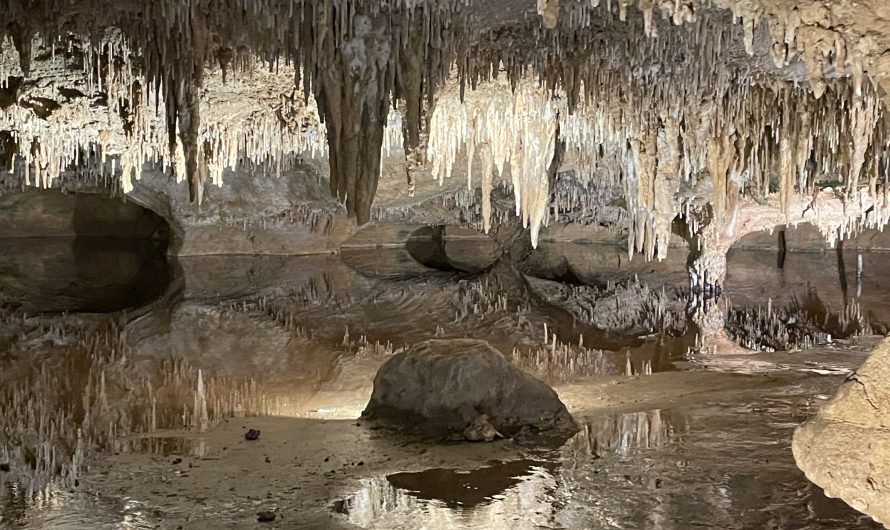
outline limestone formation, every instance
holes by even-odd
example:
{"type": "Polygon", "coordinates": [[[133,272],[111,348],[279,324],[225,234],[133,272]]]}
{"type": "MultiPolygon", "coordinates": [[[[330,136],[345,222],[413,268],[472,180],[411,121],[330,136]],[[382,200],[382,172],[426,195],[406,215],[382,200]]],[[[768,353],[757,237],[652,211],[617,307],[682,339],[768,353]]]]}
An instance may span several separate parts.
{"type": "Polygon", "coordinates": [[[527,425],[544,436],[567,437],[578,430],[575,422],[554,391],[541,381],[511,365],[503,355],[484,341],[467,339],[452,340],[429,340],[395,355],[380,368],[374,382],[374,391],[362,417],[368,419],[438,434],[453,432],[462,433],[469,427],[471,432],[482,431],[482,439],[491,438],[477,425],[489,423],[497,433],[510,437],[527,425]]]}
{"type": "MultiPolygon", "coordinates": [[[[498,181],[505,182],[534,245],[561,205],[552,198],[554,176],[561,170],[575,172],[583,186],[616,182],[623,188],[630,218],[628,251],[664,259],[674,218],[684,218],[707,248],[734,240],[746,200],[775,204],[789,224],[800,214],[792,203],[832,188],[846,197],[840,238],[887,224],[884,178],[890,166],[888,120],[884,111],[890,34],[884,18],[862,16],[879,0],[839,2],[828,8],[815,1],[774,3],[763,0],[658,2],[538,1],[491,21],[482,2],[449,0],[406,0],[385,4],[361,0],[261,2],[199,0],[134,3],[91,0],[71,10],[54,0],[7,1],[0,25],[3,153],[18,185],[51,186],[65,172],[118,184],[126,194],[150,163],[189,181],[188,200],[202,203],[207,181],[222,186],[224,169],[262,168],[277,176],[304,157],[327,157],[330,192],[360,224],[377,217],[372,207],[389,154],[401,149],[402,179],[408,196],[428,173],[440,181],[465,166],[468,185],[481,187],[483,229],[492,225],[491,200],[498,181]]],[[[808,208],[823,215],[815,201],[808,208]]]]}
{"type": "MultiPolygon", "coordinates": [[[[638,461],[590,464],[608,447],[659,446],[673,463],[673,412],[631,410],[690,365],[693,382],[718,365],[742,371],[789,365],[771,376],[784,396],[749,389],[774,405],[749,406],[766,424],[744,431],[759,440],[799,421],[804,396],[827,392],[858,358],[834,354],[889,329],[890,302],[881,299],[884,257],[843,254],[863,234],[879,234],[890,222],[890,6],[879,0],[0,0],[0,475],[0,490],[23,497],[47,507],[85,505],[71,491],[96,461],[145,442],[130,439],[177,427],[211,436],[222,421],[241,415],[276,413],[310,419],[354,419],[374,388],[364,418],[467,440],[523,439],[537,433],[563,439],[578,428],[563,403],[593,387],[580,407],[620,407],[621,419],[588,421],[581,442],[586,461],[574,477],[565,462],[536,488],[589,496],[605,525],[662,527],[674,516],[671,499],[692,481],[664,481],[646,468],[645,493],[659,508],[634,507],[636,521],[614,517],[598,499],[606,476],[644,485],[641,475],[615,471],[638,461]],[[755,257],[733,270],[731,249],[748,236],[774,240],[781,233],[777,260],[755,257]],[[818,255],[796,264],[784,236],[803,224],[818,255]],[[612,399],[643,378],[653,383],[621,402],[612,399]],[[598,438],[596,425],[622,426],[598,438]],[[639,443],[612,443],[625,434],[639,443]]],[[[794,452],[813,481],[888,525],[885,400],[886,343],[796,437],[794,452]]],[[[803,505],[800,473],[771,492],[769,508],[746,505],[741,468],[755,461],[725,459],[730,480],[714,487],[707,524],[779,528],[803,505]]],[[[585,512],[559,500],[538,511],[537,526],[589,526],[585,512]]],[[[508,443],[433,445],[436,456],[518,450],[508,443]]],[[[197,512],[225,505],[245,514],[239,501],[201,496],[190,524],[216,528],[219,509],[204,522],[197,512]]],[[[367,457],[349,468],[357,480],[385,481],[386,465],[367,457]]],[[[138,526],[154,526],[158,506],[138,501],[120,512],[138,526]]],[[[718,423],[696,409],[681,442],[693,444],[718,423]]],[[[786,450],[783,469],[758,441],[750,453],[783,478],[793,465],[786,450]]],[[[216,462],[156,475],[165,484],[219,469],[216,462]]],[[[253,448],[284,447],[283,431],[265,425],[253,448]]],[[[341,468],[311,454],[312,481],[341,468]]],[[[392,441],[353,421],[362,446],[392,441]]],[[[620,512],[635,493],[608,478],[620,496],[620,512]]],[[[299,526],[291,511],[270,506],[268,513],[299,526]]],[[[798,511],[802,526],[830,524],[798,511]]],[[[742,423],[740,413],[707,404],[742,423]]],[[[890,248],[875,239],[865,249],[890,248]]]]}
{"type": "Polygon", "coordinates": [[[841,498],[852,507],[869,515],[890,529],[890,413],[890,393],[887,386],[890,381],[890,340],[885,339],[872,352],[864,364],[850,376],[831,400],[824,404],[817,415],[796,430],[792,448],[798,465],[812,481],[824,488],[828,496],[841,498]]]}

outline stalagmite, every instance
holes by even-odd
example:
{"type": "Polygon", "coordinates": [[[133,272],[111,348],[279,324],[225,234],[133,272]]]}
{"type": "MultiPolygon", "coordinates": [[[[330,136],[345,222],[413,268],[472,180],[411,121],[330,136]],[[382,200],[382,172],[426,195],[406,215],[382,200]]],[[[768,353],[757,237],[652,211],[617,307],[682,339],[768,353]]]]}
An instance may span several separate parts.
{"type": "Polygon", "coordinates": [[[203,375],[202,371],[199,368],[197,376],[197,388],[195,394],[194,412],[196,416],[196,427],[199,432],[205,432],[209,426],[209,420],[207,408],[207,399],[203,375]]]}

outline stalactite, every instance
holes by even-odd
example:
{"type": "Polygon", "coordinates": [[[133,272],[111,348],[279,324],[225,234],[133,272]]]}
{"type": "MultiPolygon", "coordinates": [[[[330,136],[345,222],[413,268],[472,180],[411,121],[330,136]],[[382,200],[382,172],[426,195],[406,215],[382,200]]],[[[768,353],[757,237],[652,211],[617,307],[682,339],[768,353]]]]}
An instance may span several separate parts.
{"type": "Polygon", "coordinates": [[[735,148],[735,132],[731,129],[718,132],[717,136],[710,141],[707,148],[707,165],[713,185],[713,198],[714,222],[718,227],[718,235],[731,235],[725,233],[735,215],[735,210],[739,191],[738,186],[731,177],[730,170],[738,155],[735,148]]]}
{"type": "Polygon", "coordinates": [[[658,133],[657,144],[657,153],[658,159],[653,194],[654,235],[648,245],[647,256],[662,260],[666,258],[671,234],[671,228],[673,220],[679,212],[679,207],[674,197],[679,185],[679,169],[680,163],[679,140],[679,121],[677,116],[665,112],[661,118],[661,126],[658,133]]]}
{"type": "MultiPolygon", "coordinates": [[[[389,109],[390,76],[388,56],[393,52],[385,32],[385,21],[358,13],[348,13],[343,23],[352,30],[344,36],[342,44],[337,43],[334,34],[328,34],[321,44],[323,57],[315,82],[315,96],[328,133],[331,193],[345,203],[350,214],[355,215],[359,225],[370,221],[371,203],[377,188],[383,134],[389,109]]],[[[332,8],[328,13],[331,18],[339,15],[332,8]]],[[[334,26],[333,19],[327,23],[334,26]]]]}
{"type": "Polygon", "coordinates": [[[551,29],[555,28],[557,25],[559,14],[559,0],[537,0],[537,9],[538,13],[542,18],[543,27],[551,29]]]}
{"type": "Polygon", "coordinates": [[[798,189],[802,194],[811,189],[810,175],[808,169],[808,162],[810,158],[813,144],[813,133],[811,127],[811,113],[807,111],[799,113],[799,127],[797,133],[796,160],[795,165],[797,169],[798,179],[798,189]]]}
{"type": "MultiPolygon", "coordinates": [[[[633,155],[633,166],[635,179],[628,180],[627,194],[629,201],[629,209],[632,216],[629,240],[629,252],[643,252],[648,245],[651,238],[651,231],[648,227],[648,214],[654,210],[657,154],[657,133],[651,126],[642,132],[640,136],[631,140],[631,144],[633,155]]],[[[654,239],[651,244],[655,244],[654,239]]]]}
{"type": "MultiPolygon", "coordinates": [[[[852,151],[850,165],[850,174],[847,180],[847,189],[850,194],[858,190],[861,171],[865,160],[866,151],[870,144],[877,116],[877,104],[874,98],[864,99],[860,97],[855,97],[851,111],[852,131],[852,151]]],[[[873,196],[876,192],[877,175],[874,174],[869,180],[869,191],[873,196]]]]}
{"type": "MultiPolygon", "coordinates": [[[[186,81],[183,94],[177,98],[181,100],[177,106],[176,119],[176,125],[185,160],[185,172],[189,185],[189,200],[200,205],[203,197],[204,186],[207,179],[207,164],[205,156],[203,142],[199,142],[200,116],[199,98],[198,94],[201,84],[200,74],[197,79],[186,81]]],[[[176,144],[171,147],[175,152],[176,144]]],[[[199,67],[198,71],[203,72],[199,67]]]]}
{"type": "MultiPolygon", "coordinates": [[[[447,92],[437,103],[430,125],[429,153],[433,176],[441,182],[451,174],[459,154],[464,151],[469,158],[477,152],[483,163],[482,187],[490,191],[494,176],[489,170],[493,167],[502,178],[508,162],[516,203],[516,215],[520,217],[525,227],[530,227],[533,246],[537,245],[538,235],[546,213],[549,194],[549,181],[547,172],[554,155],[558,113],[552,100],[531,81],[520,84],[514,94],[505,80],[491,83],[467,94],[462,103],[454,92],[447,92]]],[[[490,226],[490,219],[486,217],[486,225],[490,226]]],[[[490,213],[490,204],[484,209],[490,213]]]]}
{"type": "Polygon", "coordinates": [[[404,100],[404,115],[402,119],[402,130],[404,141],[404,148],[406,155],[409,159],[416,155],[421,146],[422,116],[424,97],[424,71],[427,60],[427,41],[417,27],[408,20],[402,20],[401,23],[408,26],[406,30],[407,36],[401,47],[397,49],[399,64],[399,69],[397,77],[398,98],[404,100]]]}
{"type": "MultiPolygon", "coordinates": [[[[205,179],[221,185],[223,170],[246,163],[278,174],[301,154],[330,157],[332,191],[361,222],[369,218],[383,150],[389,154],[399,129],[408,161],[409,190],[426,157],[440,181],[465,160],[470,184],[475,180],[474,163],[481,162],[483,227],[491,227],[493,177],[510,178],[518,213],[535,238],[550,217],[548,172],[557,129],[566,143],[565,164],[577,173],[581,184],[620,185],[626,192],[632,224],[630,247],[653,257],[663,257],[671,212],[711,202],[723,230],[730,230],[738,196],[750,194],[765,202],[777,188],[785,211],[797,193],[813,194],[821,183],[840,174],[850,198],[860,197],[859,179],[868,179],[869,205],[884,194],[889,126],[874,85],[862,81],[877,64],[871,43],[849,41],[849,33],[761,0],[714,0],[715,9],[700,9],[697,1],[537,2],[541,16],[514,21],[514,36],[479,30],[462,16],[474,7],[465,1],[402,0],[387,4],[359,0],[295,1],[284,8],[271,0],[201,0],[152,2],[137,16],[109,0],[96,0],[54,24],[55,1],[10,4],[0,56],[0,86],[14,86],[27,70],[49,81],[47,92],[28,84],[0,117],[0,130],[9,131],[16,167],[25,182],[48,186],[73,165],[108,179],[123,173],[122,190],[129,191],[145,162],[158,163],[190,181],[190,197],[199,200],[205,179]],[[812,84],[809,91],[769,71],[739,67],[732,48],[738,45],[755,54],[758,23],[767,26],[772,60],[778,68],[802,60],[812,84]],[[57,79],[51,73],[68,71],[82,57],[81,73],[57,79]],[[830,79],[827,64],[852,79],[830,79]],[[241,87],[228,101],[223,87],[241,87]],[[401,114],[388,115],[391,101],[401,114]],[[261,94],[250,105],[245,94],[261,94]]],[[[879,223],[883,214],[873,211],[841,232],[846,235],[864,223],[879,223]]]]}
{"type": "Polygon", "coordinates": [[[780,204],[786,223],[790,221],[790,213],[789,206],[791,197],[794,192],[795,177],[796,169],[795,164],[796,158],[794,150],[795,144],[793,134],[793,130],[789,122],[790,113],[786,111],[785,119],[783,121],[779,141],[779,186],[780,204]]]}

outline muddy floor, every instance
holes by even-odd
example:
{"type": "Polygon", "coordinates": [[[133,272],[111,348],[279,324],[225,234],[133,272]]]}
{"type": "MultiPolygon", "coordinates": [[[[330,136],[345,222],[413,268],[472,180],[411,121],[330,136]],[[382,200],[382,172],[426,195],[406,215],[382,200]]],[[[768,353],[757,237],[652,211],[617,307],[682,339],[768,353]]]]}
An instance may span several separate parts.
{"type": "MultiPolygon", "coordinates": [[[[4,281],[1,334],[0,453],[0,526],[15,528],[676,528],[879,528],[839,500],[829,499],[796,468],[790,451],[791,435],[865,358],[890,300],[872,286],[882,282],[881,259],[866,259],[870,273],[864,290],[842,285],[837,269],[809,266],[803,257],[790,259],[781,274],[773,272],[776,257],[751,251],[730,256],[724,311],[766,311],[763,277],[778,282],[775,311],[785,307],[783,330],[805,327],[789,318],[810,318],[811,347],[785,352],[701,353],[691,324],[682,261],[617,268],[604,263],[564,266],[591,246],[544,249],[546,259],[507,266],[460,239],[444,259],[439,248],[354,249],[341,255],[294,258],[187,258],[161,266],[152,254],[153,284],[115,298],[106,286],[98,314],[96,288],[115,280],[87,274],[89,253],[63,259],[27,258],[55,264],[46,275],[24,263],[4,281]],[[431,337],[487,339],[516,364],[550,382],[582,426],[581,432],[559,447],[530,447],[507,439],[489,443],[452,443],[376,428],[357,420],[369,397],[376,368],[401,348],[431,337]],[[849,315],[853,301],[863,324],[840,337],[826,316],[849,315]],[[806,296],[819,299],[818,312],[793,306],[806,296]],[[66,261],[77,264],[68,285],[63,279],[66,261]]],[[[126,286],[142,277],[134,272],[117,282],[126,286]]]]}

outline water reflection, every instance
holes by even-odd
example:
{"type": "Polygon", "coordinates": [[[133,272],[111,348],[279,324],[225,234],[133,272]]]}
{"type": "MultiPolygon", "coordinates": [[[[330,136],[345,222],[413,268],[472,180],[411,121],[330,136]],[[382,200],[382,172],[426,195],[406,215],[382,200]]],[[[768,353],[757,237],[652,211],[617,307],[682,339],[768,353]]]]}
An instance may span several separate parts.
{"type": "Polygon", "coordinates": [[[401,473],[364,480],[362,489],[352,496],[333,505],[335,510],[346,515],[349,522],[363,528],[501,528],[511,519],[515,528],[532,528],[546,525],[554,509],[553,495],[557,485],[554,475],[555,463],[528,460],[501,462],[469,471],[454,469],[431,469],[416,473],[401,473]]]}
{"type": "Polygon", "coordinates": [[[4,263],[0,270],[0,302],[10,303],[29,313],[65,312],[106,313],[145,305],[161,296],[171,282],[171,271],[161,245],[151,240],[95,238],[23,239],[0,239],[0,255],[4,256],[4,263]]]}
{"type": "Polygon", "coordinates": [[[126,448],[129,452],[150,454],[164,456],[172,456],[170,455],[197,457],[200,458],[208,456],[210,452],[209,446],[204,438],[187,438],[180,436],[146,436],[128,439],[126,448]]]}
{"type": "Polygon", "coordinates": [[[699,527],[729,529],[778,528],[824,529],[851,528],[876,529],[880,526],[843,504],[827,502],[820,490],[809,483],[795,465],[788,446],[795,419],[805,407],[805,396],[767,395],[757,396],[752,403],[741,407],[731,399],[718,403],[699,403],[669,410],[655,410],[604,417],[592,422],[587,419],[583,430],[564,447],[558,479],[570,501],[555,516],[556,526],[568,528],[656,528],[666,530],[682,530],[699,527]]]}
{"type": "MultiPolygon", "coordinates": [[[[157,429],[201,429],[223,417],[281,412],[269,385],[285,373],[301,378],[287,389],[312,388],[307,407],[325,412],[365,396],[379,361],[394,352],[392,345],[375,352],[361,335],[409,344],[433,335],[481,336],[506,345],[514,361],[553,380],[623,371],[629,357],[632,374],[668,369],[674,353],[684,351],[686,336],[620,352],[615,360],[588,345],[594,341],[564,312],[557,340],[541,341],[541,314],[557,321],[557,313],[543,313],[535,301],[519,304],[510,296],[520,288],[490,274],[480,281],[395,282],[360,276],[330,257],[305,261],[250,259],[193,258],[185,261],[187,302],[129,323],[125,342],[115,328],[86,329],[14,315],[0,318],[5,335],[0,336],[0,364],[0,450],[8,446],[14,473],[35,468],[76,481],[79,439],[97,455],[113,451],[203,457],[213,450],[201,438],[156,434],[157,429]],[[23,438],[4,439],[12,425],[23,438]],[[192,352],[190,363],[168,360],[192,352]],[[150,337],[153,350],[133,337],[150,337]]],[[[666,408],[580,418],[583,430],[559,450],[473,470],[437,469],[364,478],[358,491],[335,506],[351,524],[367,528],[691,528],[697,525],[721,528],[835,528],[855,524],[870,529],[850,509],[819,496],[794,465],[788,445],[791,431],[807,411],[806,395],[830,394],[837,386],[811,374],[840,362],[837,354],[812,352],[794,357],[795,379],[775,382],[795,391],[772,402],[761,385],[743,397],[748,406],[658,404],[666,408]]],[[[21,474],[6,474],[16,495],[0,499],[1,525],[74,528],[141,527],[154,516],[136,501],[85,500],[52,484],[44,491],[21,474]],[[42,501],[52,491],[53,501],[42,501]]],[[[782,366],[793,359],[772,355],[769,371],[782,366]]],[[[750,371],[759,356],[738,361],[750,371]]],[[[393,462],[390,473],[406,463],[393,462]]]]}
{"type": "Polygon", "coordinates": [[[437,270],[476,273],[480,272],[490,267],[498,257],[497,245],[492,239],[469,229],[440,225],[442,226],[425,226],[413,232],[406,241],[406,248],[411,257],[421,264],[437,270]]]}
{"type": "MultiPolygon", "coordinates": [[[[890,301],[884,287],[890,279],[890,261],[883,252],[813,253],[789,253],[781,269],[776,267],[775,256],[772,252],[732,249],[727,256],[727,276],[724,286],[724,295],[728,297],[737,311],[760,311],[765,314],[768,307],[785,308],[800,312],[817,328],[836,337],[846,335],[859,330],[856,321],[863,320],[882,334],[890,324],[890,301]],[[863,272],[860,277],[856,273],[861,262],[863,272]]],[[[798,317],[797,327],[805,324],[798,317]]]]}
{"type": "Polygon", "coordinates": [[[135,360],[119,332],[113,329],[71,330],[62,327],[45,329],[38,325],[14,345],[12,359],[0,365],[0,463],[8,464],[10,470],[5,479],[36,494],[51,487],[70,487],[76,484],[87,458],[105,452],[123,452],[128,450],[177,448],[204,452],[200,441],[151,439],[130,437],[165,429],[186,429],[200,432],[226,417],[277,413],[277,403],[264,397],[255,380],[209,376],[185,362],[168,360],[157,363],[143,363],[135,360]]]}
{"type": "Polygon", "coordinates": [[[541,242],[537,250],[524,256],[519,265],[520,270],[527,275],[543,279],[549,279],[577,285],[603,286],[610,282],[620,282],[638,278],[644,281],[654,290],[659,290],[664,286],[670,288],[688,283],[688,275],[685,262],[687,254],[681,249],[672,250],[665,261],[649,261],[640,255],[635,255],[628,259],[628,252],[624,246],[613,241],[579,242],[557,242],[545,240],[541,242]]]}
{"type": "Polygon", "coordinates": [[[424,277],[462,275],[482,272],[492,266],[500,257],[500,249],[495,241],[482,233],[458,226],[442,225],[431,226],[405,223],[382,223],[361,229],[340,248],[340,257],[343,262],[358,273],[370,277],[394,280],[424,277]]]}
{"type": "Polygon", "coordinates": [[[586,456],[600,458],[607,455],[630,456],[641,451],[663,445],[672,442],[689,429],[688,419],[686,415],[677,411],[664,411],[660,409],[597,417],[586,417],[581,420],[581,430],[564,446],[563,453],[574,458],[586,456]]]}
{"type": "Polygon", "coordinates": [[[99,528],[113,528],[117,530],[136,530],[158,528],[159,517],[138,500],[125,498],[121,500],[102,499],[78,492],[51,487],[36,493],[23,490],[15,484],[0,484],[3,490],[3,502],[0,502],[0,528],[28,528],[76,530],[91,530],[99,528]]]}

